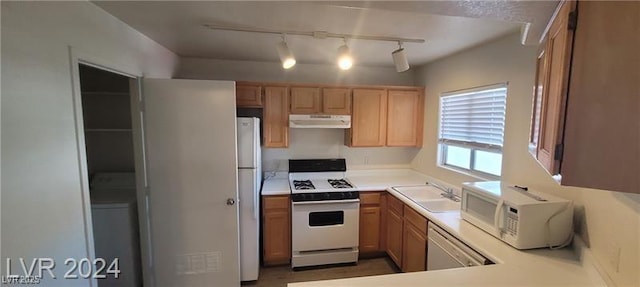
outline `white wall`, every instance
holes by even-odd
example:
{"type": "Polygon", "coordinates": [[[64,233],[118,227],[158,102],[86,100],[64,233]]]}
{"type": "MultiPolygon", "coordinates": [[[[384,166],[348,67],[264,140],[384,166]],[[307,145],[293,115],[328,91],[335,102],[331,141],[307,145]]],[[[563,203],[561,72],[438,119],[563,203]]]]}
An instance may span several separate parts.
{"type": "MultiPolygon", "coordinates": [[[[334,65],[306,64],[297,64],[292,70],[283,70],[279,62],[261,62],[221,60],[193,58],[181,58],[178,78],[247,81],[281,82],[335,84],[372,85],[414,85],[414,70],[398,74],[393,67],[370,67],[354,66],[350,71],[341,71],[334,65]]],[[[284,149],[270,148],[263,148],[263,167],[265,171],[282,170],[288,170],[287,159],[309,158],[345,157],[349,169],[360,168],[407,167],[419,150],[415,148],[349,148],[344,145],[344,130],[330,129],[290,129],[289,148],[284,149]]]]}
{"type": "MultiPolygon", "coordinates": [[[[89,2],[10,2],[2,1],[2,29],[1,120],[2,140],[1,184],[2,194],[1,208],[2,216],[2,266],[7,258],[12,258],[16,269],[18,258],[50,257],[57,261],[56,274],[61,279],[66,269],[63,263],[66,258],[85,258],[88,254],[83,217],[83,201],[80,186],[80,174],[72,98],[72,83],[70,65],[69,45],[80,52],[113,64],[114,69],[127,69],[151,77],[171,77],[179,59],[176,55],[144,36],[89,2]]],[[[89,286],[88,280],[59,280],[43,280],[43,286],[89,286]]]]}
{"type": "Polygon", "coordinates": [[[298,63],[291,70],[284,70],[279,62],[238,61],[194,58],[181,58],[179,71],[177,77],[191,79],[205,79],[247,81],[284,82],[338,84],[385,85],[414,85],[414,74],[412,70],[398,74],[393,67],[366,67],[355,65],[348,71],[340,70],[337,65],[305,64],[298,63]]]}
{"type": "Polygon", "coordinates": [[[399,147],[377,148],[351,148],[344,145],[344,130],[334,129],[290,129],[289,136],[290,145],[289,148],[263,148],[263,167],[266,171],[283,170],[288,170],[288,159],[331,158],[345,158],[349,169],[376,168],[393,168],[398,167],[409,168],[411,162],[420,149],[416,148],[403,148],[399,147]]]}
{"type": "Polygon", "coordinates": [[[531,114],[532,92],[535,70],[535,59],[536,47],[520,46],[517,33],[439,60],[422,67],[418,72],[418,84],[426,86],[425,132],[424,142],[425,146],[418,154],[412,163],[414,168],[442,180],[455,184],[476,179],[437,166],[438,107],[440,93],[508,81],[508,92],[503,157],[503,180],[574,200],[577,206],[577,230],[590,245],[597,260],[611,281],[620,286],[636,286],[640,285],[640,207],[640,194],[627,194],[608,191],[565,187],[560,187],[529,154],[527,149],[531,114]],[[615,268],[610,259],[618,252],[620,247],[620,261],[619,268],[615,268]]]}

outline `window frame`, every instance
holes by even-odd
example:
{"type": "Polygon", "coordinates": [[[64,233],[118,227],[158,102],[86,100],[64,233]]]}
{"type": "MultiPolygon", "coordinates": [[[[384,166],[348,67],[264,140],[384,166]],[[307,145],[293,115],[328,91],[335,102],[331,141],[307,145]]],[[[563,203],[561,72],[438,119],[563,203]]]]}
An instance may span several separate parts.
{"type": "MultiPolygon", "coordinates": [[[[485,149],[474,146],[468,145],[462,145],[447,143],[439,143],[439,149],[440,155],[439,166],[459,172],[478,177],[485,179],[497,180],[501,179],[501,174],[500,176],[475,169],[475,165],[476,151],[482,151],[494,153],[499,153],[494,150],[489,149],[485,149]],[[470,169],[446,163],[447,159],[447,150],[449,146],[453,146],[462,148],[466,148],[470,150],[470,157],[469,163],[470,169]]],[[[501,157],[504,155],[500,152],[501,157]]],[[[501,173],[502,175],[502,168],[501,173]]]]}
{"type": "MultiPolygon", "coordinates": [[[[482,151],[500,154],[501,158],[501,166],[504,162],[503,145],[498,149],[493,145],[453,140],[442,139],[442,118],[443,98],[449,96],[454,96],[458,94],[477,92],[503,87],[505,88],[505,118],[506,116],[506,98],[508,94],[508,82],[500,83],[476,87],[465,89],[446,92],[441,93],[439,100],[439,107],[438,140],[438,157],[437,155],[438,166],[444,168],[467,175],[491,180],[500,180],[502,175],[502,165],[500,171],[500,176],[475,169],[476,163],[476,151],[482,151]],[[469,169],[455,165],[447,164],[447,150],[449,146],[470,149],[469,164],[469,169]]],[[[504,129],[501,134],[504,141],[504,129]]],[[[503,124],[506,125],[506,117],[503,124]]]]}

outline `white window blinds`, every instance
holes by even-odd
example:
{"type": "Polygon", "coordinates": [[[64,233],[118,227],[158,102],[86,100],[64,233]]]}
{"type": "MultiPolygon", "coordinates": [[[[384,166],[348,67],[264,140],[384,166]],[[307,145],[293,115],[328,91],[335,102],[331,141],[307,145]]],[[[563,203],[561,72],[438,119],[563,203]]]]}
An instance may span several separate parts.
{"type": "Polygon", "coordinates": [[[473,146],[484,149],[498,151],[502,151],[505,118],[506,102],[506,94],[507,88],[506,83],[474,89],[452,92],[443,94],[441,98],[440,139],[440,143],[468,146],[473,146]]]}

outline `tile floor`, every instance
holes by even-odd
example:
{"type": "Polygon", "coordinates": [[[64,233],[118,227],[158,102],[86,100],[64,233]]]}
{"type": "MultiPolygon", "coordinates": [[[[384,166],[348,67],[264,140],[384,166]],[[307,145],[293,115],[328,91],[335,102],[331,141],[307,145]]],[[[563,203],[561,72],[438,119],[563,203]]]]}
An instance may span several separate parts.
{"type": "Polygon", "coordinates": [[[244,287],[286,287],[288,283],[306,281],[324,280],[376,275],[380,275],[398,273],[399,271],[392,261],[388,257],[383,258],[365,259],[360,259],[357,265],[339,266],[319,268],[308,269],[296,271],[292,271],[290,266],[282,266],[261,268],[259,278],[256,282],[243,284],[244,287]]]}

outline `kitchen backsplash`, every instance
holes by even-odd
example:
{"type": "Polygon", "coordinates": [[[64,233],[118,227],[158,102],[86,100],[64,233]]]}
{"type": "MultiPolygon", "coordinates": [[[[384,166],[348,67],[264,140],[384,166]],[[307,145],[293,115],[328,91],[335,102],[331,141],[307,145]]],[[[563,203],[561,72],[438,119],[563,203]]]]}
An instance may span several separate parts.
{"type": "Polygon", "coordinates": [[[262,148],[262,155],[263,167],[264,171],[284,170],[288,169],[287,159],[316,158],[346,158],[348,169],[359,168],[409,167],[413,159],[418,152],[420,148],[402,147],[383,147],[361,148],[351,148],[344,145],[344,130],[340,129],[290,129],[289,134],[289,148],[284,149],[276,148],[262,148]]]}

